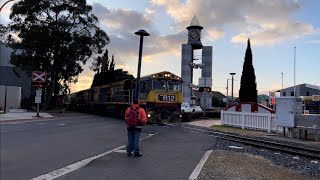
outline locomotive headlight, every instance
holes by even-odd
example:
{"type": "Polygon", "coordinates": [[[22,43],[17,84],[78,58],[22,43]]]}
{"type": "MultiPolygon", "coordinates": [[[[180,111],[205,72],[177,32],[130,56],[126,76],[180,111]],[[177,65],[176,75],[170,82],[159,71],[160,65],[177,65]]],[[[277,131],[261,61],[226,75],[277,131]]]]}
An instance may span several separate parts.
{"type": "Polygon", "coordinates": [[[182,118],[182,114],[180,114],[179,117],[182,118]]]}
{"type": "Polygon", "coordinates": [[[151,114],[147,114],[147,117],[150,118],[151,116],[151,114]]]}
{"type": "Polygon", "coordinates": [[[167,77],[170,77],[170,74],[166,74],[163,76],[167,77]]]}

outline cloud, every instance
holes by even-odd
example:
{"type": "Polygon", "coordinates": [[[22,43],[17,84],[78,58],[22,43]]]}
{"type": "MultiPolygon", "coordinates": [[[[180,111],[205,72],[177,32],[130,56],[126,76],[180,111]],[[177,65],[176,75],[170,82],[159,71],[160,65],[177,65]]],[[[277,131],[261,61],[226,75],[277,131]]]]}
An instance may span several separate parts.
{"type": "Polygon", "coordinates": [[[107,25],[108,30],[111,30],[113,33],[118,32],[133,32],[139,30],[140,28],[147,29],[151,29],[152,27],[152,21],[149,17],[142,14],[133,10],[125,9],[114,9],[108,8],[99,3],[95,3],[92,5],[93,9],[93,13],[98,17],[100,22],[107,25]]]}
{"type": "Polygon", "coordinates": [[[260,24],[260,26],[258,29],[250,31],[249,33],[242,33],[235,36],[231,39],[232,42],[237,43],[245,43],[247,40],[249,36],[252,41],[252,43],[256,45],[260,45],[271,44],[275,43],[282,42],[288,39],[295,39],[300,38],[304,36],[313,34],[317,32],[317,30],[312,26],[307,24],[296,22],[287,22],[289,23],[275,24],[277,23],[271,24],[272,23],[266,24],[260,24]]]}
{"type": "Polygon", "coordinates": [[[85,70],[83,71],[85,72],[82,72],[78,79],[78,82],[74,84],[71,84],[70,88],[71,90],[71,92],[76,92],[81,90],[90,88],[91,85],[93,80],[94,72],[87,69],[85,70]]]}
{"type": "Polygon", "coordinates": [[[151,0],[151,4],[155,7],[164,8],[167,14],[174,19],[176,28],[182,28],[189,24],[192,16],[196,15],[200,22],[200,24],[208,30],[208,40],[214,40],[224,37],[225,31],[231,28],[237,33],[231,38],[231,42],[236,43],[241,43],[249,37],[254,41],[252,42],[259,45],[279,43],[285,40],[299,38],[319,32],[320,30],[307,23],[303,22],[297,22],[293,17],[301,8],[299,1],[293,0],[285,0],[281,1],[277,0],[260,1],[244,0],[222,0],[189,0],[182,2],[178,0],[151,0]]]}
{"type": "Polygon", "coordinates": [[[148,14],[152,14],[157,11],[153,9],[151,10],[147,10],[147,16],[141,13],[133,10],[121,9],[111,9],[104,6],[98,3],[93,3],[93,12],[98,18],[101,25],[103,29],[105,29],[110,37],[110,43],[108,46],[109,53],[114,53],[122,59],[122,63],[130,63],[129,61],[135,60],[138,54],[139,46],[139,38],[141,38],[133,33],[142,28],[146,30],[150,33],[150,36],[144,37],[143,51],[144,59],[146,63],[150,63],[154,60],[154,56],[162,54],[173,54],[177,56],[180,54],[180,50],[182,42],[186,40],[187,35],[186,31],[177,32],[174,34],[162,35],[153,28],[154,26],[151,16],[148,16],[148,14]]]}
{"type": "Polygon", "coordinates": [[[215,28],[210,28],[212,29],[209,29],[206,31],[208,36],[208,39],[211,41],[213,41],[221,38],[224,37],[224,33],[225,34],[223,30],[215,28]]]}
{"type": "Polygon", "coordinates": [[[308,44],[320,44],[320,40],[312,40],[310,41],[305,42],[308,44]]]}

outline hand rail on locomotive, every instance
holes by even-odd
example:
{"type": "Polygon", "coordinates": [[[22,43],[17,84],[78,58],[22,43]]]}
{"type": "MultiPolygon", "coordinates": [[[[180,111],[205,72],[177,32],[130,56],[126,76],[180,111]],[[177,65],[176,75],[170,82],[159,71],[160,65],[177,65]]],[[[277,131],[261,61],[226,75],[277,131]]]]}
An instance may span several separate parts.
{"type": "Polygon", "coordinates": [[[106,101],[107,99],[106,103],[110,102],[111,103],[120,103],[122,99],[122,103],[127,104],[131,104],[131,102],[133,102],[132,96],[131,98],[131,94],[130,90],[122,90],[118,91],[114,91],[114,93],[110,95],[106,95],[110,93],[111,92],[107,92],[99,93],[99,100],[100,100],[102,94],[102,99],[103,97],[106,101]],[[121,94],[115,94],[120,92],[125,92],[124,94],[120,93],[121,94]],[[108,102],[108,97],[111,100],[109,101],[108,102]],[[128,100],[127,102],[126,100],[126,96],[128,100]],[[119,98],[118,98],[116,97],[121,97],[119,98]],[[132,99],[132,101],[130,101],[131,99],[132,99]],[[127,91],[127,95],[126,93],[127,91]],[[124,98],[120,98],[122,97],[124,98]],[[120,99],[120,101],[118,100],[120,99]]]}

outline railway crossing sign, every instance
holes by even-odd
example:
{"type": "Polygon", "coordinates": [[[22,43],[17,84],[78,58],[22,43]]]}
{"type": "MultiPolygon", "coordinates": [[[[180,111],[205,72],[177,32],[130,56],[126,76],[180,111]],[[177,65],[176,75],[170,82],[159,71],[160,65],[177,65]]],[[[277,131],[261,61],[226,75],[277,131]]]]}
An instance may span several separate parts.
{"type": "Polygon", "coordinates": [[[42,71],[33,71],[32,74],[32,82],[44,82],[46,81],[47,73],[42,71]]]}

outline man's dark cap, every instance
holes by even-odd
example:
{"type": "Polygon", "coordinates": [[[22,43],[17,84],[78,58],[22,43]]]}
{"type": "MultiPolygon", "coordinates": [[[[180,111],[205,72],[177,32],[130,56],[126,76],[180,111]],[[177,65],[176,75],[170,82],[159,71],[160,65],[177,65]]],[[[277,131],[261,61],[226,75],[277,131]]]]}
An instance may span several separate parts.
{"type": "Polygon", "coordinates": [[[139,104],[138,100],[136,98],[134,101],[133,99],[133,104],[139,104]]]}

